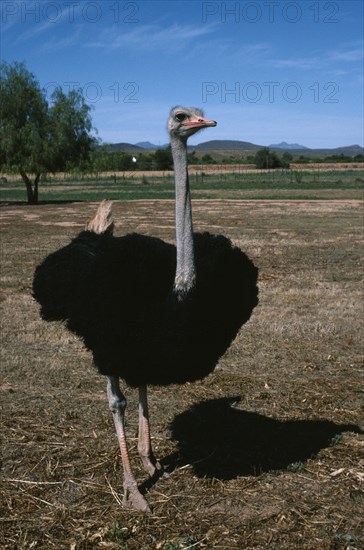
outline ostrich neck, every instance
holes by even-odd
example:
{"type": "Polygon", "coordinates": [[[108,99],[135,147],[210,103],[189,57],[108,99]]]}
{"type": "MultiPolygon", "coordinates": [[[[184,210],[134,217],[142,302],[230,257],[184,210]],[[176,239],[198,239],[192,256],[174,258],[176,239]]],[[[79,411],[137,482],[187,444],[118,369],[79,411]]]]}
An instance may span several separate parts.
{"type": "Polygon", "coordinates": [[[175,195],[176,199],[175,203],[176,215],[176,242],[177,256],[176,271],[174,283],[174,288],[178,295],[183,298],[194,287],[196,278],[195,267],[191,201],[189,186],[187,158],[187,142],[172,136],[171,141],[172,154],[174,163],[175,183],[175,195]]]}

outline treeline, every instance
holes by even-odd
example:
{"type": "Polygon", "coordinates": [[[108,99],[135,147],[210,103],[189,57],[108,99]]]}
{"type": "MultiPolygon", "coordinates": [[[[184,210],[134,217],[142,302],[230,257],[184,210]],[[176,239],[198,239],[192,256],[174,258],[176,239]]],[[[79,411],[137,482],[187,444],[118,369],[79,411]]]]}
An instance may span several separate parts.
{"type": "Polygon", "coordinates": [[[173,166],[173,161],[170,147],[163,149],[159,149],[152,153],[139,153],[132,154],[128,152],[120,151],[109,151],[107,146],[102,146],[95,149],[90,156],[90,164],[89,169],[91,172],[112,171],[146,170],[172,170],[173,166]]]}
{"type": "MultiPolygon", "coordinates": [[[[90,157],[90,163],[89,170],[93,172],[110,171],[149,170],[173,170],[173,162],[170,145],[164,149],[159,149],[154,152],[146,153],[132,153],[121,151],[109,151],[106,145],[94,150],[90,157]]],[[[227,164],[231,163],[254,164],[258,168],[262,169],[283,168],[288,168],[293,158],[291,154],[286,152],[281,155],[264,147],[253,156],[246,157],[243,161],[232,156],[218,161],[208,154],[198,157],[195,150],[188,154],[188,160],[190,164],[227,164]]]]}
{"type": "MultiPolygon", "coordinates": [[[[286,151],[280,154],[266,147],[259,150],[253,155],[249,155],[242,158],[230,154],[223,158],[216,159],[211,154],[207,153],[202,156],[197,156],[195,149],[188,154],[188,160],[190,164],[198,165],[231,164],[254,165],[259,169],[273,169],[277,168],[288,169],[293,161],[301,164],[318,163],[339,163],[364,162],[364,155],[359,154],[353,157],[341,154],[322,157],[310,157],[303,155],[297,157],[286,151]]],[[[143,152],[131,153],[123,151],[110,151],[107,146],[102,146],[94,150],[90,157],[90,164],[88,168],[90,172],[144,170],[142,171],[161,170],[173,170],[173,161],[170,146],[164,149],[159,149],[153,152],[143,152]]]]}
{"type": "Polygon", "coordinates": [[[353,156],[346,155],[342,154],[338,154],[334,155],[330,155],[321,157],[317,156],[313,157],[309,157],[304,155],[301,155],[294,161],[301,164],[310,163],[350,163],[354,162],[363,163],[364,161],[364,155],[360,154],[353,156]]]}

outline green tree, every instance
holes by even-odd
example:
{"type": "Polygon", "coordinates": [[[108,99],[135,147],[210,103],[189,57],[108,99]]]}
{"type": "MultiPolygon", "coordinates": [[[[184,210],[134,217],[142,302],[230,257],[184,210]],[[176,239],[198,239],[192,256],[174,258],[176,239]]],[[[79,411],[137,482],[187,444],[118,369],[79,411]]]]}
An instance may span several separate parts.
{"type": "Polygon", "coordinates": [[[298,159],[298,161],[300,164],[304,163],[308,163],[310,162],[310,158],[304,155],[300,155],[298,159]]]}
{"type": "Polygon", "coordinates": [[[155,155],[149,154],[140,153],[138,156],[136,165],[138,170],[151,170],[153,165],[153,156],[155,155]]]}
{"type": "Polygon", "coordinates": [[[123,171],[127,171],[132,169],[133,167],[133,156],[130,154],[126,152],[122,152],[119,156],[118,161],[118,170],[123,171]]]}
{"type": "Polygon", "coordinates": [[[264,169],[268,169],[282,167],[283,165],[281,160],[275,152],[271,152],[268,147],[264,147],[257,152],[254,158],[254,162],[257,168],[264,169]]]}
{"type": "Polygon", "coordinates": [[[168,170],[172,169],[173,165],[173,160],[170,146],[169,146],[165,149],[158,149],[155,153],[154,155],[155,167],[157,170],[168,170]]]}
{"type": "Polygon", "coordinates": [[[90,156],[91,171],[98,172],[110,170],[109,161],[110,154],[107,149],[107,145],[100,145],[99,147],[95,148],[92,152],[90,156]]]}
{"type": "Polygon", "coordinates": [[[27,193],[28,203],[34,204],[38,203],[38,186],[41,174],[69,169],[76,166],[81,167],[88,160],[90,152],[96,143],[96,139],[90,135],[92,128],[90,109],[86,104],[80,91],[72,91],[66,95],[60,88],[56,89],[51,98],[51,106],[47,101],[45,91],[41,89],[40,85],[33,74],[27,70],[25,64],[16,62],[12,65],[0,63],[0,163],[3,167],[18,171],[24,181],[27,193]]]}
{"type": "Polygon", "coordinates": [[[216,164],[216,162],[210,154],[204,154],[206,155],[202,156],[201,161],[206,164],[216,164]]]}
{"type": "Polygon", "coordinates": [[[293,157],[291,153],[287,152],[284,152],[281,159],[281,164],[283,168],[288,168],[290,167],[290,163],[293,161],[293,157]]]}
{"type": "Polygon", "coordinates": [[[51,99],[53,105],[49,108],[49,123],[50,129],[49,133],[50,169],[52,171],[68,170],[76,166],[82,169],[87,166],[92,148],[96,145],[96,139],[90,135],[92,128],[92,123],[90,115],[90,107],[85,102],[81,91],[72,90],[66,95],[61,88],[57,88],[53,93],[51,99]]]}

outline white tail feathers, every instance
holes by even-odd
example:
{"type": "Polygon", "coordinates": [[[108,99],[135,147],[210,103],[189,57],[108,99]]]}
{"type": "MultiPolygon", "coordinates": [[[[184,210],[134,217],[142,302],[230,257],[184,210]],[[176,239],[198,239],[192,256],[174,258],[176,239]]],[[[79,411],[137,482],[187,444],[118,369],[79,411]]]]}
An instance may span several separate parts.
{"type": "Polygon", "coordinates": [[[113,233],[114,223],[112,217],[112,201],[108,200],[103,200],[100,204],[97,211],[95,215],[87,224],[85,230],[93,232],[97,234],[108,233],[113,233]]]}

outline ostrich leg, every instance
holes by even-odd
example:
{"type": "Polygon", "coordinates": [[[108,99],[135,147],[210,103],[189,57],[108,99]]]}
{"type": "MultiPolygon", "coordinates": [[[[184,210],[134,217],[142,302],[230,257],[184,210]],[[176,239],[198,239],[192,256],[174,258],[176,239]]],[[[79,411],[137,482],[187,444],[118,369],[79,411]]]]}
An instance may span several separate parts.
{"type": "Polygon", "coordinates": [[[145,498],[139,491],[136,480],[132,471],[127,449],[124,425],[124,417],[126,406],[126,400],[119,387],[119,378],[115,376],[109,376],[107,384],[107,391],[110,409],[112,413],[115,426],[120,447],[122,461],[123,465],[124,487],[124,505],[135,508],[137,510],[151,512],[151,508],[145,498]]]}
{"type": "Polygon", "coordinates": [[[138,450],[141,458],[142,464],[146,472],[151,476],[164,472],[160,464],[156,459],[153,453],[151,444],[150,431],[148,406],[147,397],[147,386],[139,386],[139,423],[138,446],[138,450]]]}

